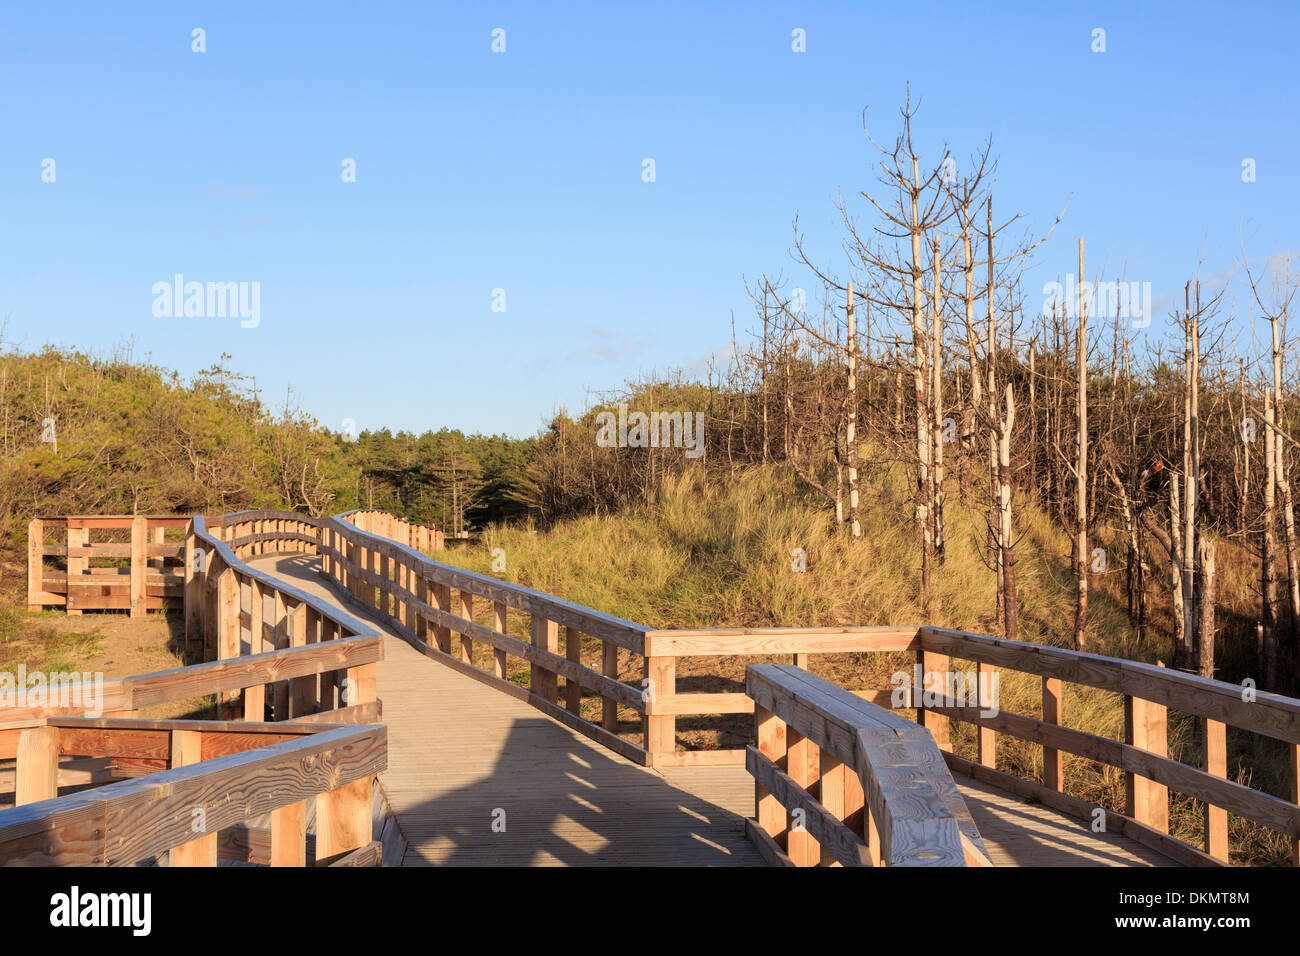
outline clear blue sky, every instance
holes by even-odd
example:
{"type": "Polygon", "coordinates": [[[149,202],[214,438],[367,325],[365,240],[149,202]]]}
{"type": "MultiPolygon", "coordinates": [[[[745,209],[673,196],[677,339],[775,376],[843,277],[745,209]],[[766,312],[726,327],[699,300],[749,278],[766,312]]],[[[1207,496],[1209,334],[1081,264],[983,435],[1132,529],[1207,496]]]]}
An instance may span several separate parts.
{"type": "Polygon", "coordinates": [[[741,277],[786,269],[795,213],[829,264],[840,264],[833,196],[870,184],[874,157],[859,118],[891,142],[906,81],[923,97],[919,144],[931,152],[945,139],[963,157],[992,134],[1001,165],[995,203],[1043,229],[1069,198],[1067,217],[1039,256],[1028,289],[1074,269],[1075,238],[1086,237],[1090,261],[1153,284],[1160,318],[1204,251],[1207,273],[1231,266],[1245,222],[1253,257],[1300,246],[1296,42],[1300,27],[1296,4],[997,4],[734,3],[5,4],[0,14],[0,315],[9,314],[8,339],[29,350],[48,342],[103,353],[132,340],[136,354],[189,375],[227,353],[274,400],[290,383],[323,424],[533,434],[558,405],[580,410],[588,395],[650,370],[694,365],[727,345],[733,308],[742,328],[752,315],[741,277]],[[261,282],[261,325],[245,330],[236,319],[154,317],[152,286],[178,272],[193,280],[261,282]],[[1242,158],[1257,160],[1257,182],[1241,182],[1242,158]],[[806,30],[807,53],[791,52],[792,29],[806,30]],[[356,159],[357,183],[341,182],[341,162],[356,159]],[[1094,27],[1106,29],[1106,53],[1090,51],[1094,27]],[[492,29],[506,30],[506,53],[491,52],[492,29]],[[657,182],[641,181],[642,158],[655,159],[657,182]],[[191,52],[193,28],[206,30],[206,53],[191,52]],[[56,182],[41,182],[42,159],[56,160],[56,182]],[[507,311],[492,312],[492,289],[505,288],[507,311]]]}

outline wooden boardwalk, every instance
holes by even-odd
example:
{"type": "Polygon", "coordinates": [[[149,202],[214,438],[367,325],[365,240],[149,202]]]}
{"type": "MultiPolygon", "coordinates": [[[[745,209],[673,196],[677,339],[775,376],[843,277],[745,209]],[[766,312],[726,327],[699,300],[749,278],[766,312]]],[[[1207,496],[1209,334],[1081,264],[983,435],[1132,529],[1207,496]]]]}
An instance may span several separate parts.
{"type": "MultiPolygon", "coordinates": [[[[371,618],[385,636],[385,658],[378,666],[378,688],[388,732],[388,768],[380,782],[409,846],[402,865],[660,865],[703,866],[762,865],[762,859],[744,835],[744,818],[754,813],[754,782],[744,767],[647,769],[613,753],[524,703],[429,659],[371,618]]],[[[996,866],[1170,866],[1169,860],[1123,836],[1091,833],[1085,823],[957,775],[957,782],[996,866]]],[[[338,596],[320,572],[316,556],[274,556],[249,562],[344,608],[338,596]]]]}

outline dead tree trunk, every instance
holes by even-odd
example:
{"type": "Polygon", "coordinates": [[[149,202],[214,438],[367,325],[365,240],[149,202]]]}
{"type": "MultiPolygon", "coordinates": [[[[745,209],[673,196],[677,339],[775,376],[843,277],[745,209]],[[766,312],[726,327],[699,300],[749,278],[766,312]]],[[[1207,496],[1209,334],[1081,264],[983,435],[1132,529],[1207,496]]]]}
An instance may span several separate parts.
{"type": "Polygon", "coordinates": [[[1075,470],[1076,488],[1076,518],[1075,567],[1077,582],[1077,601],[1074,628],[1074,644],[1076,651],[1086,648],[1086,633],[1088,618],[1088,546],[1087,469],[1088,447],[1087,364],[1087,311],[1084,276],[1084,241],[1080,237],[1078,246],[1079,270],[1079,309],[1076,351],[1078,376],[1076,416],[1077,421],[1076,442],[1077,446],[1075,470]]]}
{"type": "Polygon", "coordinates": [[[849,516],[852,538],[857,539],[861,537],[861,527],[859,519],[859,489],[857,465],[857,419],[858,409],[856,389],[857,379],[857,341],[852,281],[847,286],[847,395],[846,450],[849,493],[849,516]]]}

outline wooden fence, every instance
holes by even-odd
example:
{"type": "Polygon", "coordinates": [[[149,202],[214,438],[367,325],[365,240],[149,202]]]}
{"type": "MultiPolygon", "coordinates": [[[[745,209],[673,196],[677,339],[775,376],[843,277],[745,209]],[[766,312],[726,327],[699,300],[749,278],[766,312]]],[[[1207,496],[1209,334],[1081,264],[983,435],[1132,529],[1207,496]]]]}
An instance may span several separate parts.
{"type": "Polygon", "coordinates": [[[746,673],[746,694],[754,703],[757,745],[747,749],[747,768],[756,781],[756,815],[746,823],[750,837],[770,864],[798,866],[990,866],[986,848],[937,746],[926,729],[796,667],[785,665],[750,665],[746,673]]]}
{"type": "Polygon", "coordinates": [[[28,527],[28,608],[35,612],[47,606],[64,607],[69,614],[79,614],[84,610],[128,610],[133,618],[168,606],[179,607],[184,594],[183,533],[189,522],[187,518],[136,515],[132,516],[77,516],[33,518],[28,527]]]}
{"type": "Polygon", "coordinates": [[[370,625],[245,563],[243,556],[273,552],[314,552],[318,541],[317,520],[286,512],[244,512],[211,520],[199,516],[184,522],[182,585],[187,636],[210,660],[203,663],[84,686],[61,685],[56,699],[29,704],[17,694],[0,712],[0,759],[15,765],[0,772],[0,787],[11,783],[16,806],[0,812],[0,863],[126,865],[167,855],[173,865],[214,865],[219,857],[283,865],[365,865],[378,863],[380,850],[371,833],[378,774],[386,767],[386,736],[374,673],[383,651],[383,635],[370,625]],[[216,694],[220,714],[243,722],[132,719],[142,708],[216,694]],[[66,703],[94,699],[105,717],[81,718],[84,707],[66,703]],[[107,779],[115,783],[59,797],[58,787],[100,783],[107,779]],[[250,829],[244,821],[270,813],[270,829],[250,829]],[[315,802],[315,835],[306,836],[308,799],[315,802]],[[192,823],[196,810],[204,817],[203,836],[195,838],[192,823]]]}

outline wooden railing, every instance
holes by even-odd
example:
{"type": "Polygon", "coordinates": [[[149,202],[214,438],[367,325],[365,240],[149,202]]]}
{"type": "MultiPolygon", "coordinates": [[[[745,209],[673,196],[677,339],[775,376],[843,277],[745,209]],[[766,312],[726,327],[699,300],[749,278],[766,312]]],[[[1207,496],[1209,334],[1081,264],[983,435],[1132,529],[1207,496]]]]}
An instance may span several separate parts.
{"type": "MultiPolygon", "coordinates": [[[[952,658],[972,662],[976,674],[992,677],[1002,668],[1031,674],[1042,680],[1041,717],[971,706],[967,700],[907,701],[952,769],[1094,823],[1100,814],[1108,831],[1125,834],[1181,863],[1222,863],[1228,860],[1227,814],[1232,813],[1281,833],[1292,842],[1294,862],[1300,859],[1300,701],[1155,666],[932,627],[872,627],[654,630],[530,589],[436,562],[420,551],[436,540],[406,523],[370,510],[317,519],[288,512],[244,512],[215,519],[193,518],[186,540],[186,632],[199,637],[209,657],[225,663],[270,648],[298,647],[379,633],[375,628],[246,565],[241,558],[276,552],[320,553],[322,569],[358,607],[376,610],[393,630],[427,655],[538,708],[635,762],[653,765],[747,764],[746,750],[678,751],[676,725],[678,716],[758,713],[748,693],[678,693],[677,666],[680,657],[742,658],[786,654],[807,670],[819,654],[908,652],[926,674],[948,672],[952,658]],[[1280,740],[1290,757],[1289,797],[1275,796],[1227,779],[1227,727],[1280,740]],[[1126,731],[1119,741],[1061,726],[1070,683],[1117,693],[1123,697],[1126,731]],[[1123,771],[1125,805],[1123,814],[1063,792],[1065,752],[1123,771]],[[1205,803],[1204,845],[1200,850],[1168,834],[1170,790],[1205,803]],[[994,766],[999,733],[1042,746],[1042,780],[1013,775],[994,766]],[[1170,708],[1198,719],[1202,767],[1169,757],[1167,714],[1170,708]],[[975,725],[975,759],[953,754],[947,728],[954,719],[975,725]],[[508,657],[526,662],[530,674],[527,688],[507,680],[508,657]],[[528,641],[508,634],[510,612],[528,616],[528,641]],[[491,604],[490,626],[474,621],[475,600],[491,604]],[[644,738],[641,747],[619,736],[629,720],[644,738]],[[583,715],[582,704],[594,696],[600,699],[600,719],[583,715]],[[641,687],[618,678],[629,670],[642,674],[641,687]]],[[[314,700],[309,684],[290,677],[261,698],[257,689],[227,696],[225,712],[282,718],[337,706],[349,676],[363,701],[373,700],[373,665],[347,666],[321,676],[314,700]]],[[[886,709],[893,705],[891,688],[853,688],[852,697],[886,709]]]]}
{"type": "Polygon", "coordinates": [[[445,550],[446,535],[438,529],[418,524],[383,511],[368,509],[345,512],[347,521],[361,530],[394,540],[419,552],[427,553],[445,550]]]}
{"type": "Polygon", "coordinates": [[[142,617],[147,611],[180,606],[184,584],[182,533],[189,522],[186,518],[138,515],[134,516],[77,516],[33,518],[28,527],[28,609],[36,612],[48,606],[65,608],[69,614],[79,614],[84,610],[128,610],[132,617],[142,617]],[[173,541],[166,538],[173,531],[173,541]],[[56,567],[62,559],[63,569],[56,567]]]}
{"type": "Polygon", "coordinates": [[[932,737],[927,730],[797,667],[785,665],[750,665],[746,672],[746,693],[755,707],[757,747],[748,747],[746,766],[755,780],[756,816],[746,821],[749,836],[769,863],[787,865],[990,866],[980,835],[932,737]]]}
{"type": "Polygon", "coordinates": [[[17,806],[0,812],[0,863],[119,865],[168,856],[173,865],[213,865],[219,857],[283,865],[363,865],[379,863],[379,847],[371,838],[373,790],[386,762],[386,735],[375,685],[375,668],[383,653],[382,634],[372,626],[245,563],[240,556],[289,551],[313,552],[319,539],[315,519],[284,512],[245,512],[211,520],[195,516],[186,528],[184,588],[187,634],[214,659],[195,665],[81,686],[61,685],[55,700],[0,707],[0,760],[15,763],[0,773],[0,790],[10,782],[17,806]],[[143,708],[218,694],[221,712],[245,722],[125,720],[143,708]],[[58,798],[58,787],[99,783],[108,778],[119,782],[58,798]],[[106,718],[77,718],[86,707],[66,704],[93,699],[106,718]],[[243,822],[269,812],[270,830],[249,829],[243,822]],[[307,800],[314,800],[315,835],[307,836],[307,800]],[[201,837],[194,837],[195,811],[204,822],[201,837]]]}
{"type": "Polygon", "coordinates": [[[1107,832],[1122,833],[1178,862],[1200,865],[1223,864],[1229,860],[1227,817],[1229,812],[1281,833],[1291,839],[1293,864],[1300,861],[1300,700],[1143,663],[933,627],[919,628],[926,672],[949,672],[951,657],[975,662],[981,670],[1011,669],[1042,678],[1042,719],[999,710],[995,715],[982,715],[980,707],[958,706],[951,698],[920,712],[942,750],[950,751],[948,721],[964,721],[977,726],[978,755],[975,761],[947,752],[945,758],[952,769],[1090,822],[1102,819],[1107,832]],[[1228,727],[1281,741],[1289,755],[1289,799],[1283,799],[1227,779],[1226,731],[1228,727]],[[1126,739],[1119,741],[1062,726],[1069,683],[1123,695],[1126,739]],[[1062,754],[1069,752],[1125,772],[1125,812],[1103,811],[1094,804],[1063,792],[1062,754]],[[995,769],[998,733],[1043,746],[1043,781],[1030,780],[995,769]],[[1169,835],[1169,792],[1173,790],[1205,803],[1204,845],[1200,850],[1169,835]],[[1203,766],[1197,767],[1168,757],[1168,713],[1171,709],[1198,719],[1203,766]]]}
{"type": "MultiPolygon", "coordinates": [[[[381,640],[378,629],[244,561],[243,557],[290,552],[314,553],[319,547],[319,520],[290,512],[248,511],[210,520],[200,515],[193,518],[186,542],[186,642],[201,641],[204,659],[222,661],[250,659],[273,650],[320,646],[320,653],[330,654],[329,646],[357,637],[381,640]]],[[[238,695],[226,692],[221,702],[221,715],[229,717],[241,711],[245,719],[260,720],[267,716],[280,720],[376,700],[375,663],[367,661],[323,671],[318,677],[290,675],[269,685],[248,686],[238,695]]]]}
{"type": "Polygon", "coordinates": [[[0,865],[122,866],[167,858],[171,866],[215,866],[220,857],[280,866],[379,864],[380,846],[372,837],[372,792],[378,776],[386,767],[386,728],[381,725],[352,726],[304,723],[222,723],[203,721],[39,719],[0,724],[0,757],[16,757],[15,808],[0,811],[0,865]],[[60,757],[68,753],[92,758],[131,758],[163,762],[170,769],[59,797],[60,757]],[[315,834],[307,835],[308,801],[314,801],[315,834]],[[245,822],[269,813],[269,828],[248,827],[245,822]]]}
{"type": "MultiPolygon", "coordinates": [[[[637,715],[645,714],[647,689],[622,682],[618,679],[620,653],[644,656],[644,629],[630,622],[543,593],[433,561],[413,547],[355,526],[352,511],[323,521],[320,550],[324,572],[341,586],[357,606],[378,611],[395,631],[423,653],[504,692],[516,696],[616,752],[642,764],[651,763],[653,727],[645,721],[646,747],[640,747],[618,736],[619,708],[637,715]],[[512,656],[529,662],[529,686],[525,688],[507,679],[507,658],[512,656]],[[529,616],[531,642],[508,635],[508,615],[512,610],[529,616]],[[598,695],[602,701],[600,724],[581,716],[583,696],[598,695]],[[475,598],[492,605],[491,627],[473,621],[475,598]],[[599,662],[583,660],[583,634],[600,644],[599,662]],[[473,662],[476,643],[491,648],[490,665],[481,667],[473,662]],[[560,627],[564,628],[564,653],[560,649],[560,627]],[[566,681],[561,697],[559,679],[566,681]]],[[[380,527],[371,512],[364,523],[380,527]]]]}
{"type": "MultiPolygon", "coordinates": [[[[655,765],[745,765],[747,752],[742,748],[675,752],[676,721],[679,716],[715,716],[753,713],[753,701],[743,692],[678,693],[677,688],[677,660],[685,657],[744,658],[773,655],[790,655],[797,666],[808,668],[816,655],[827,654],[917,651],[921,647],[917,627],[864,626],[850,627],[646,630],[644,646],[648,672],[654,675],[654,694],[647,706],[655,765]]],[[[870,696],[876,702],[888,707],[889,693],[886,689],[870,696]]]]}

